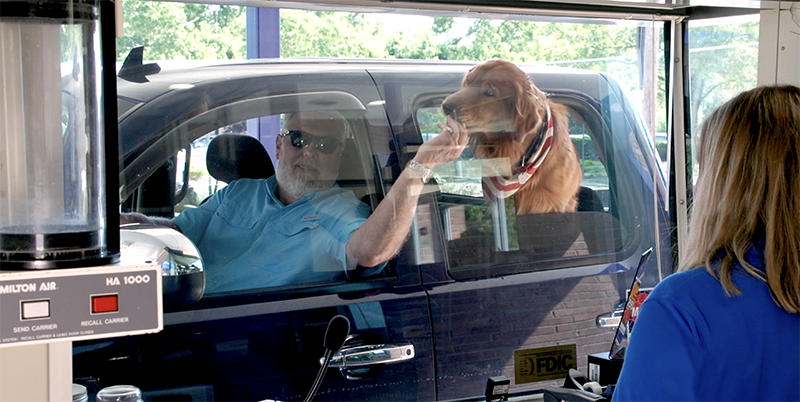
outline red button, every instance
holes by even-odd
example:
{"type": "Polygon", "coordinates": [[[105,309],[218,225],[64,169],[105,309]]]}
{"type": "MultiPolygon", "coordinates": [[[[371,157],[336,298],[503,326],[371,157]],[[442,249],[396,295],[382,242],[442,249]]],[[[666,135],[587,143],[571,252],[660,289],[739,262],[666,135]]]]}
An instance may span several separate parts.
{"type": "Polygon", "coordinates": [[[91,304],[92,314],[115,312],[119,311],[118,310],[118,295],[103,295],[99,296],[91,296],[91,304]]]}

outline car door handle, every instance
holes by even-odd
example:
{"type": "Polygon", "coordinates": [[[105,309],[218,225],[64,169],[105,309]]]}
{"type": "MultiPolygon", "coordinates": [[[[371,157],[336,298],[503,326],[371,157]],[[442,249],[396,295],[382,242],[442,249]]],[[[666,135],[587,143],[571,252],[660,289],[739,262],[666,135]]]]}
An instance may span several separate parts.
{"type": "MultiPolygon", "coordinates": [[[[345,347],[338,352],[335,352],[328,365],[329,368],[353,368],[364,367],[381,364],[393,364],[398,363],[412,359],[415,355],[415,349],[412,343],[405,342],[397,344],[386,344],[364,345],[352,347],[345,347]]],[[[324,363],[324,359],[320,359],[320,364],[324,363]]]]}
{"type": "Polygon", "coordinates": [[[615,311],[599,315],[596,318],[596,326],[600,328],[615,328],[619,325],[622,315],[623,311],[619,310],[615,310],[615,311]]]}

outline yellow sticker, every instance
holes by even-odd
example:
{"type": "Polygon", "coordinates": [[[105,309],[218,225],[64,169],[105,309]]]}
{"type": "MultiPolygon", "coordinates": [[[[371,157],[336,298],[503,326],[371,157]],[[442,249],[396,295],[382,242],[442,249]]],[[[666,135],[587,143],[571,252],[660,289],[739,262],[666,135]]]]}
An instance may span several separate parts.
{"type": "Polygon", "coordinates": [[[568,374],[570,368],[577,369],[577,361],[576,344],[558,346],[519,350],[514,351],[515,373],[515,383],[519,384],[565,378],[568,374]]]}

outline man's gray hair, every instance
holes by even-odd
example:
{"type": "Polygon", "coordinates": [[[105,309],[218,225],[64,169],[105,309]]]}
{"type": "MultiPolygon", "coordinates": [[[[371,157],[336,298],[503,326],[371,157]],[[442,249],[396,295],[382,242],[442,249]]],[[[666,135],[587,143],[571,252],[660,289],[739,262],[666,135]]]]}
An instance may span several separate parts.
{"type": "Polygon", "coordinates": [[[296,115],[308,114],[312,114],[315,116],[308,120],[330,120],[334,127],[338,126],[338,130],[334,132],[342,133],[342,137],[340,139],[343,141],[351,137],[350,132],[350,127],[346,118],[340,112],[332,110],[319,111],[313,110],[302,111],[286,113],[282,121],[282,131],[288,130],[287,125],[296,115]]]}

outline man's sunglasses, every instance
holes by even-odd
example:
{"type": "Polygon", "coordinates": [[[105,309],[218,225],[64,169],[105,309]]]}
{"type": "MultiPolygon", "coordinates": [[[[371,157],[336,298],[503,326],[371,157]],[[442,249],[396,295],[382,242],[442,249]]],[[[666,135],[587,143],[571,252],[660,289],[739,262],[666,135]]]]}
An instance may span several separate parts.
{"type": "Polygon", "coordinates": [[[338,140],[332,137],[315,136],[298,130],[289,130],[281,133],[280,137],[290,137],[292,146],[299,149],[305,149],[313,142],[317,151],[326,154],[332,154],[342,143],[338,140]]]}

